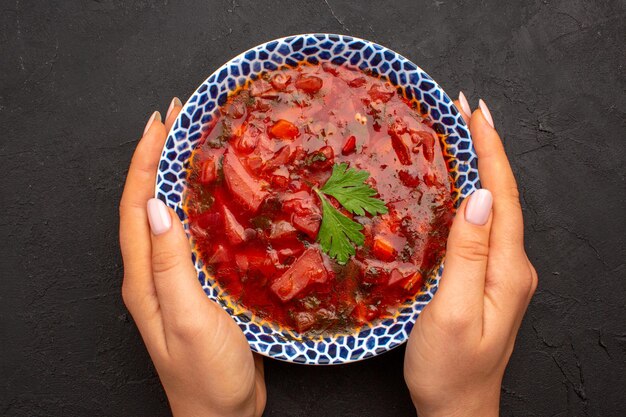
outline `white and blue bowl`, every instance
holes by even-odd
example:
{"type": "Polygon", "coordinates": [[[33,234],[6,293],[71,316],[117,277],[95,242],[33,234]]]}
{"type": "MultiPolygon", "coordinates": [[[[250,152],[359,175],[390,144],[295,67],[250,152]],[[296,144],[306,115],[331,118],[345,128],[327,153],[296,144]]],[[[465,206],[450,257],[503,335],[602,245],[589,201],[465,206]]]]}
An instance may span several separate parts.
{"type": "MultiPolygon", "coordinates": [[[[247,80],[256,78],[264,71],[270,71],[285,66],[295,66],[302,62],[317,63],[327,62],[359,68],[388,79],[406,97],[417,102],[421,113],[429,116],[441,138],[441,143],[453,187],[452,196],[457,206],[467,196],[479,187],[477,160],[468,128],[453,102],[440,86],[419,67],[401,55],[373,42],[348,36],[331,34],[302,34],[274,40],[255,47],[230,60],[206,79],[188,100],[174,124],[165,144],[159,166],[155,192],[157,197],[176,210],[187,231],[188,221],[183,205],[188,163],[193,150],[214,117],[218,116],[220,106],[226,102],[229,93],[244,85],[247,80]]],[[[306,336],[261,319],[233,301],[206,270],[197,251],[193,249],[193,261],[198,272],[198,277],[208,297],[217,302],[228,312],[243,331],[253,351],[275,359],[297,363],[318,365],[341,364],[366,359],[391,350],[407,340],[414,323],[423,308],[433,298],[444,264],[436,270],[416,297],[402,305],[395,316],[371,323],[346,334],[330,334],[322,336],[306,336]]]]}

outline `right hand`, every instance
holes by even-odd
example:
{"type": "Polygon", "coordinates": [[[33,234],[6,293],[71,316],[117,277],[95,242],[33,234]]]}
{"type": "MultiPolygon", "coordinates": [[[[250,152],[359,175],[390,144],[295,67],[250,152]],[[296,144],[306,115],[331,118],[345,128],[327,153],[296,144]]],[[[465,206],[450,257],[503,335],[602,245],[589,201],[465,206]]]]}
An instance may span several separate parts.
{"type": "Polygon", "coordinates": [[[460,95],[461,103],[456,103],[469,125],[478,159],[478,167],[483,190],[476,191],[460,205],[449,234],[444,272],[436,295],[419,316],[411,333],[406,350],[404,375],[419,417],[447,417],[464,416],[489,417],[498,415],[501,383],[504,371],[513,349],[516,336],[524,314],[537,285],[537,275],[524,250],[522,214],[516,182],[490,114],[484,103],[472,115],[464,96],[460,95]]]}

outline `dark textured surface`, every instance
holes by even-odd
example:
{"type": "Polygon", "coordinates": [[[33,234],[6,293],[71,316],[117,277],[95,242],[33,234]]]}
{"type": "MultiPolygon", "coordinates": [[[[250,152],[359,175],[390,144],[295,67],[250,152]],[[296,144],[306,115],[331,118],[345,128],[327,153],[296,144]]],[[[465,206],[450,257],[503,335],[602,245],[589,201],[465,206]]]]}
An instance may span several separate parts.
{"type": "MultiPolygon", "coordinates": [[[[138,334],[120,299],[121,263],[117,241],[117,206],[130,157],[147,117],[155,107],[164,111],[172,96],[188,97],[201,81],[226,60],[249,47],[288,34],[317,31],[343,33],[364,37],[388,46],[418,63],[452,95],[463,88],[474,106],[480,96],[490,105],[521,186],[529,255],[539,271],[540,284],[521,329],[502,389],[502,416],[620,416],[626,407],[625,145],[625,7],[623,1],[555,0],[517,2],[515,6],[501,0],[397,2],[397,10],[387,7],[392,2],[288,1],[275,2],[211,1],[178,2],[160,1],[4,1],[0,1],[0,152],[1,158],[0,277],[0,416],[168,416],[166,399],[138,334]]],[[[409,416],[414,414],[402,377],[403,348],[375,359],[343,367],[313,368],[266,361],[268,392],[267,416],[409,416]]]]}

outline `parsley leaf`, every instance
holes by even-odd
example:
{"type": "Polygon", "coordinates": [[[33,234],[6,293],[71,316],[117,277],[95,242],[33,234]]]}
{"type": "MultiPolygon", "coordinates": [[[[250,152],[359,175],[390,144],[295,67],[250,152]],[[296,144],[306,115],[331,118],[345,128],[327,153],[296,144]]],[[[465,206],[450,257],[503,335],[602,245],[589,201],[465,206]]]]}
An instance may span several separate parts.
{"type": "Polygon", "coordinates": [[[366,171],[349,168],[346,163],[342,163],[334,165],[331,177],[320,190],[322,193],[335,197],[341,204],[345,208],[352,213],[362,216],[367,212],[372,215],[380,214],[384,214],[388,212],[387,208],[382,200],[372,197],[377,194],[377,191],[364,182],[369,178],[369,173],[366,171]]]}
{"type": "Polygon", "coordinates": [[[361,232],[363,226],[344,215],[331,204],[321,191],[316,189],[316,191],[322,203],[322,220],[318,236],[318,240],[323,250],[328,253],[331,258],[336,258],[339,263],[345,264],[351,256],[355,255],[355,248],[352,242],[358,245],[363,245],[364,241],[364,236],[361,232]]]}
{"type": "Polygon", "coordinates": [[[344,264],[356,253],[355,245],[360,246],[364,244],[365,237],[361,231],[363,226],[343,214],[330,203],[326,195],[333,196],[349,212],[362,216],[366,212],[372,215],[388,213],[388,209],[383,201],[374,197],[377,193],[375,189],[364,182],[370,177],[368,172],[351,168],[346,163],[334,165],[331,176],[321,189],[314,188],[322,203],[322,221],[318,235],[318,240],[322,249],[332,258],[336,258],[339,263],[344,264]]]}

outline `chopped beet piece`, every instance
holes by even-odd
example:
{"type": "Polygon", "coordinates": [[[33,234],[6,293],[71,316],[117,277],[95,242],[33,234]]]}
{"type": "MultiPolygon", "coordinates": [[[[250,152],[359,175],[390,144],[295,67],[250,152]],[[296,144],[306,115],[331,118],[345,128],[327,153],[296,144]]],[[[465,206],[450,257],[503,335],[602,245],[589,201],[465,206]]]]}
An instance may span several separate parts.
{"type": "Polygon", "coordinates": [[[392,98],[396,91],[390,85],[386,84],[380,85],[382,84],[375,84],[369,89],[368,93],[371,99],[375,101],[380,101],[386,103],[392,98]]]}
{"type": "Polygon", "coordinates": [[[410,152],[408,147],[401,136],[390,132],[392,146],[395,151],[397,155],[398,159],[402,165],[411,165],[412,163],[410,152]]]}
{"type": "Polygon", "coordinates": [[[244,227],[240,224],[229,209],[225,206],[223,206],[224,215],[224,219],[225,233],[228,239],[232,245],[238,245],[242,243],[246,240],[246,236],[244,227]]]}
{"type": "Polygon", "coordinates": [[[209,185],[216,179],[217,175],[216,169],[215,162],[213,158],[209,158],[202,163],[200,174],[200,183],[204,185],[209,185]]]}
{"type": "Polygon", "coordinates": [[[348,83],[350,87],[355,88],[361,87],[367,83],[367,80],[363,77],[358,77],[353,79],[348,83]]]}
{"type": "Polygon", "coordinates": [[[257,79],[251,83],[250,92],[252,96],[260,96],[272,89],[272,85],[263,79],[257,79]]]}
{"type": "MultiPolygon", "coordinates": [[[[421,134],[420,136],[422,145],[423,153],[425,158],[428,162],[432,162],[434,158],[434,147],[435,139],[432,134],[421,134]]],[[[427,132],[422,132],[425,133],[427,132]]]]}
{"type": "Polygon", "coordinates": [[[271,83],[273,87],[277,90],[281,91],[285,89],[289,83],[291,79],[291,76],[283,73],[278,73],[271,78],[271,83]]]}
{"type": "Polygon", "coordinates": [[[316,238],[321,222],[321,212],[315,197],[306,191],[302,191],[291,194],[287,194],[283,197],[282,202],[284,211],[292,215],[290,220],[294,227],[312,238],[316,238]]]}
{"type": "Polygon", "coordinates": [[[223,166],[225,180],[231,192],[235,198],[252,212],[256,212],[268,194],[267,192],[262,190],[259,182],[252,177],[246,170],[241,163],[238,157],[233,152],[227,152],[224,157],[223,166]]]}
{"type": "Polygon", "coordinates": [[[277,151],[271,159],[264,164],[264,170],[273,170],[282,166],[289,162],[291,151],[289,146],[283,146],[277,151]]]}
{"type": "Polygon", "coordinates": [[[293,226],[290,222],[282,220],[275,223],[272,223],[269,238],[274,241],[283,241],[290,238],[295,238],[297,230],[293,226]]]}
{"type": "Polygon", "coordinates": [[[271,286],[272,291],[284,302],[292,299],[305,290],[313,283],[324,283],[328,278],[328,274],[326,270],[319,250],[312,248],[306,250],[290,267],[287,271],[273,282],[271,286]]]}
{"type": "Polygon", "coordinates": [[[215,250],[207,262],[210,264],[227,262],[232,259],[230,252],[226,249],[224,245],[217,245],[216,249],[215,250]]]}
{"type": "Polygon", "coordinates": [[[410,187],[417,187],[420,183],[419,177],[417,175],[413,175],[406,170],[399,170],[398,175],[400,180],[405,186],[410,187]]]}

